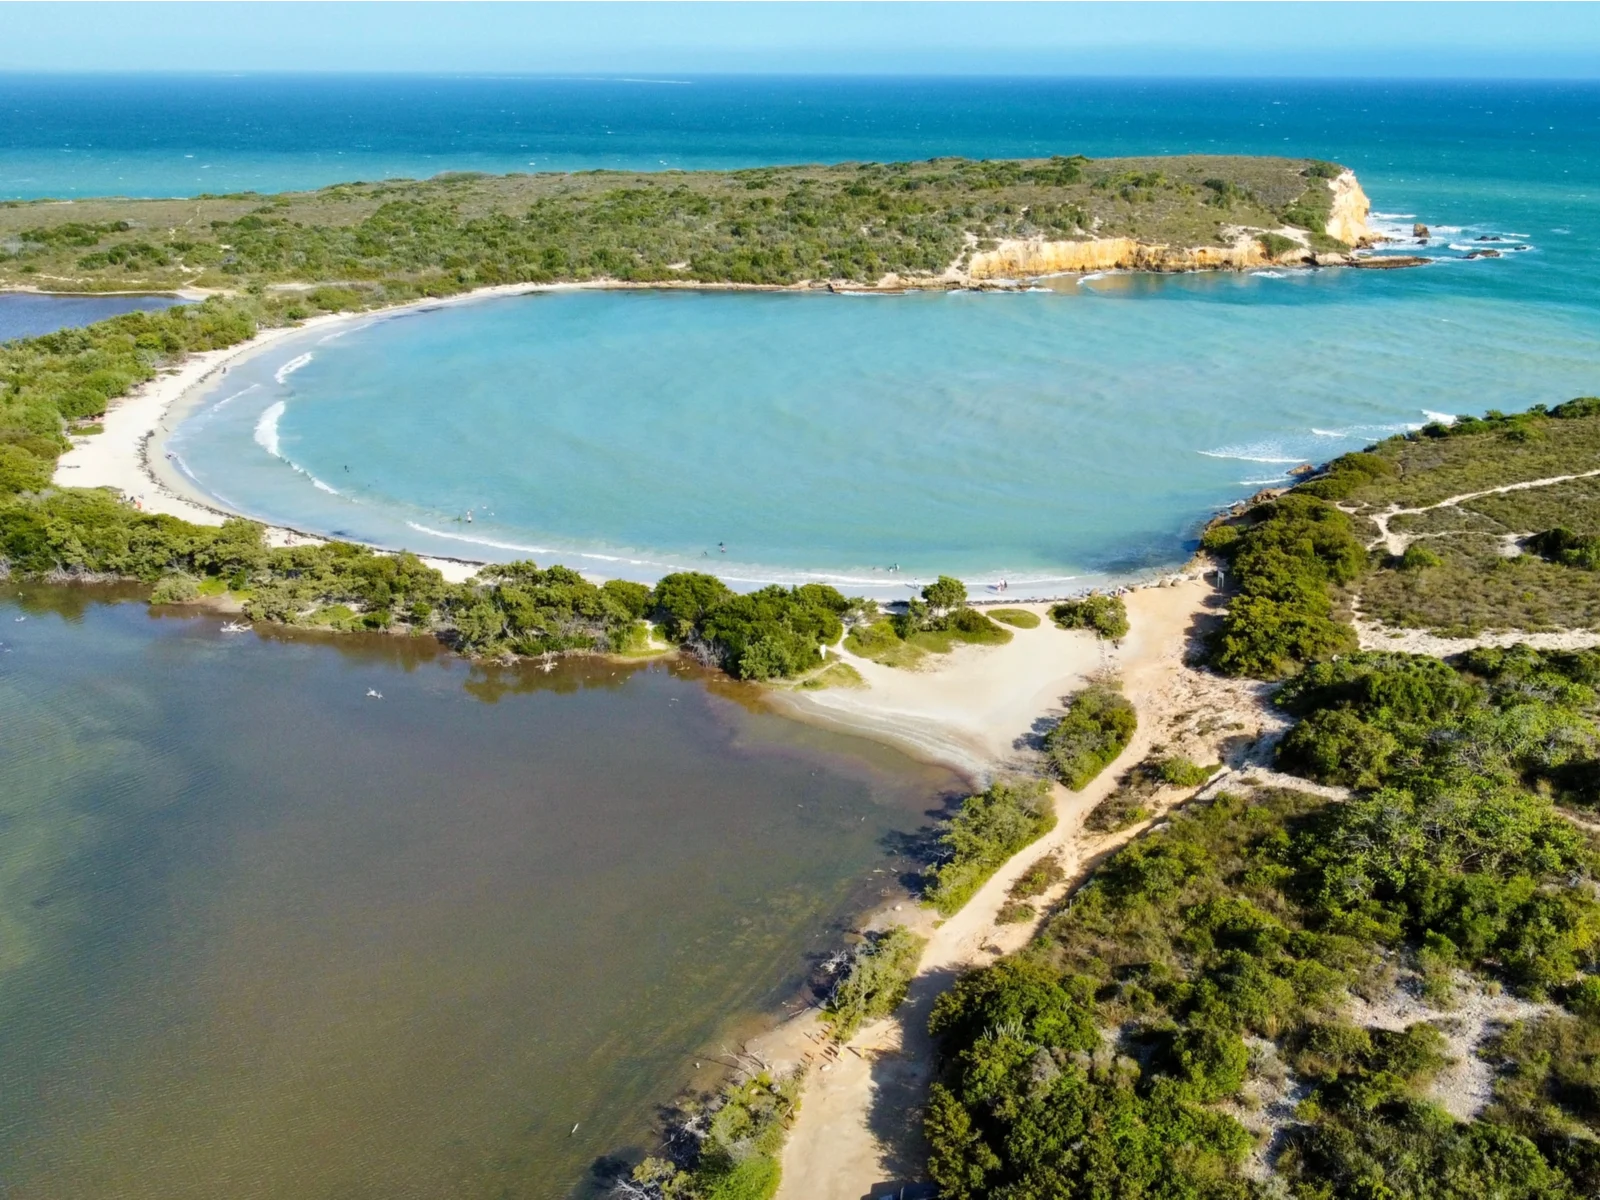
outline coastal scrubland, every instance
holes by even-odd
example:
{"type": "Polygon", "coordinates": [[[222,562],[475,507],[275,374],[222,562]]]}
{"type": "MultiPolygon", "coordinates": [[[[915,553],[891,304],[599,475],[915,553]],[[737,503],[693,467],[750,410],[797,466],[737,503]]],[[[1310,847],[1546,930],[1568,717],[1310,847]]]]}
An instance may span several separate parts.
{"type": "MultiPolygon", "coordinates": [[[[1051,915],[1029,947],[964,975],[933,1007],[942,1071],[925,1113],[929,1173],[945,1197],[1421,1197],[1573,1198],[1600,1195],[1600,856],[1589,813],[1600,801],[1600,650],[1482,646],[1451,658],[1359,649],[1355,618],[1386,579],[1450,571],[1450,540],[1491,535],[1518,542],[1538,570],[1592,579],[1586,485],[1544,482],[1591,469],[1600,403],[1578,403],[1430,428],[1345,457],[1287,493],[1246,506],[1208,531],[1204,547],[1226,564],[1226,612],[1204,648],[1212,671],[1283,682],[1269,700],[1291,722],[1274,753],[1281,786],[1240,781],[1178,811],[1114,853],[1051,915]],[[1444,502],[1426,543],[1394,544],[1394,513],[1444,502]],[[1528,483],[1536,485],[1462,501],[1461,495],[1528,483]],[[1570,506],[1548,492],[1570,486],[1570,506]]],[[[1217,769],[1155,753],[1125,774],[1096,827],[1107,832],[1149,815],[1142,802],[1165,784],[1200,785],[1217,769]]],[[[1540,602],[1558,628],[1592,624],[1584,592],[1546,585],[1540,602]]],[[[1489,603],[1489,585],[1453,577],[1467,604],[1489,603]]]]}
{"type": "Polygon", "coordinates": [[[1233,595],[1211,656],[1218,669],[1235,674],[1276,677],[1356,645],[1356,630],[1347,618],[1355,611],[1386,626],[1468,635],[1495,628],[1539,631],[1600,628],[1600,559],[1593,550],[1600,512],[1600,398],[1579,398],[1557,406],[1436,423],[1334,460],[1316,477],[1207,531],[1201,546],[1227,562],[1233,595]]]}
{"type": "Polygon", "coordinates": [[[965,160],[774,167],[725,172],[594,172],[512,175],[448,174],[431,179],[342,184],[312,192],[269,195],[246,193],[178,200],[104,199],[0,204],[0,285],[72,290],[203,288],[262,289],[278,284],[313,285],[291,299],[291,313],[352,309],[495,284],[598,280],[786,285],[806,280],[873,282],[886,274],[934,276],[1001,239],[1123,237],[1187,247],[1231,244],[1240,230],[1303,229],[1314,250],[1347,249],[1324,231],[1332,203],[1329,181],[1343,169],[1317,160],[1234,156],[1190,156],[1092,160],[1075,155],[1031,160],[965,160]]]}

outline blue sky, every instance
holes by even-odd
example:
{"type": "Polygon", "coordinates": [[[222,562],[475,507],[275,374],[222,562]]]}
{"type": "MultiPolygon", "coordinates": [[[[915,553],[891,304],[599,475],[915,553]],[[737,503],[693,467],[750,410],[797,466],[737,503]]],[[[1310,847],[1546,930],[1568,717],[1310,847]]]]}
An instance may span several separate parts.
{"type": "Polygon", "coordinates": [[[848,73],[1500,77],[1600,77],[1600,4],[1164,3],[774,3],[408,4],[299,2],[190,4],[12,3],[0,4],[0,71],[359,71],[523,73],[848,73]]]}

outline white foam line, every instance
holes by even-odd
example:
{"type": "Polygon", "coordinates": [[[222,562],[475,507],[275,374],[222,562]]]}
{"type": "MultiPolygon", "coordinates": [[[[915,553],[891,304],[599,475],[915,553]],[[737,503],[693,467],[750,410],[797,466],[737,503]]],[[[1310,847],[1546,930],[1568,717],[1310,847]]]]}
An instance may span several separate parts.
{"type": "Polygon", "coordinates": [[[359,325],[339,329],[324,336],[317,341],[316,345],[322,345],[330,343],[339,339],[350,333],[358,332],[372,327],[376,322],[370,321],[359,325]]]}
{"type": "Polygon", "coordinates": [[[275,381],[279,384],[284,384],[289,376],[313,361],[313,353],[307,352],[296,357],[281,366],[274,374],[275,381]]]}
{"type": "Polygon", "coordinates": [[[1304,462],[1304,457],[1262,456],[1223,451],[1212,451],[1202,450],[1197,452],[1205,456],[1220,459],[1241,461],[1268,464],[1290,464],[1304,462]]]}
{"type": "Polygon", "coordinates": [[[257,383],[253,383],[246,388],[229,396],[212,406],[212,411],[214,412],[220,409],[234,400],[252,391],[256,390],[261,386],[257,383]]]}
{"type": "Polygon", "coordinates": [[[275,457],[282,459],[278,429],[278,423],[286,408],[285,402],[280,400],[270,405],[263,411],[254,428],[253,440],[270,454],[275,457]]]}
{"type": "Polygon", "coordinates": [[[1455,423],[1457,419],[1455,415],[1434,411],[1435,410],[1421,409],[1423,415],[1427,418],[1430,423],[1437,423],[1445,425],[1450,425],[1455,423]]]}

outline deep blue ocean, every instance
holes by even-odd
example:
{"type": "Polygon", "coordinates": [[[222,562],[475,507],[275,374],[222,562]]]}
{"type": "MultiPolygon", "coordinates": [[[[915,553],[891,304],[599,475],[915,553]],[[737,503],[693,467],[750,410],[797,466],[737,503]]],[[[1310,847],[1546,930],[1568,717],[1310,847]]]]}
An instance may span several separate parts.
{"type": "Polygon", "coordinates": [[[1517,407],[1600,390],[1600,88],[1592,84],[842,79],[193,78],[0,78],[0,196],[175,195],[288,188],[453,170],[661,169],[960,155],[1251,153],[1320,156],[1353,167],[1389,231],[1430,224],[1434,264],[1418,270],[1056,280],[1030,295],[879,298],[668,294],[557,295],[448,308],[292,342],[234,371],[172,443],[194,478],[244,512],[306,528],[437,552],[540,558],[645,578],[708,559],[742,582],[824,576],[867,591],[896,563],[902,580],[944,569],[977,581],[1033,581],[1042,590],[1180,561],[1205,516],[1304,461],[1317,461],[1437,415],[1517,407]],[[1465,260],[1480,238],[1499,238],[1504,258],[1465,260]]]}

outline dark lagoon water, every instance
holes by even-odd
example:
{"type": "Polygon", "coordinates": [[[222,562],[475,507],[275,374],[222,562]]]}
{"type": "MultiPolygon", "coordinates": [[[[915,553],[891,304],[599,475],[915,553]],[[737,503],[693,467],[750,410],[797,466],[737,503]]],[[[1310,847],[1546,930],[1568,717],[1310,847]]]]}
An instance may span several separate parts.
{"type": "Polygon", "coordinates": [[[50,333],[63,328],[86,325],[134,311],[157,311],[181,302],[176,297],[157,295],[73,295],[18,293],[0,293],[0,342],[50,333]]]}
{"type": "Polygon", "coordinates": [[[958,781],[868,744],[825,734],[751,708],[748,695],[687,668],[572,662],[553,671],[477,669],[419,641],[219,633],[219,618],[155,616],[141,604],[11,587],[0,604],[0,1189],[9,1200],[557,1197],[583,1190],[596,1157],[648,1144],[655,1107],[712,1070],[712,1054],[799,989],[810,963],[863,907],[893,893],[903,862],[890,851],[958,781]]]}

